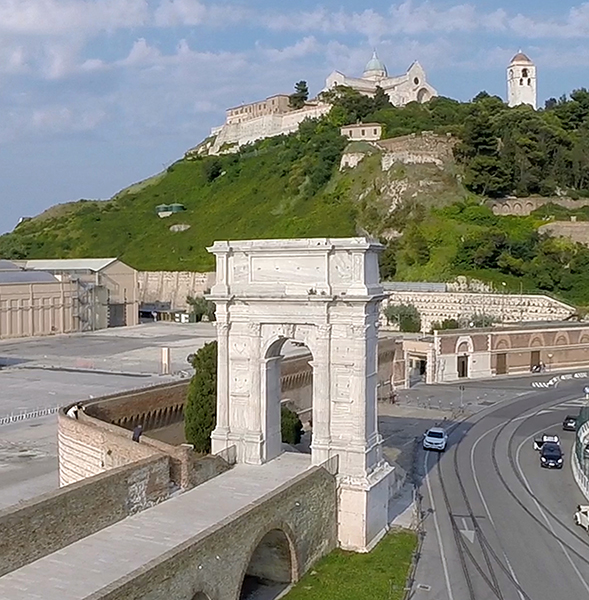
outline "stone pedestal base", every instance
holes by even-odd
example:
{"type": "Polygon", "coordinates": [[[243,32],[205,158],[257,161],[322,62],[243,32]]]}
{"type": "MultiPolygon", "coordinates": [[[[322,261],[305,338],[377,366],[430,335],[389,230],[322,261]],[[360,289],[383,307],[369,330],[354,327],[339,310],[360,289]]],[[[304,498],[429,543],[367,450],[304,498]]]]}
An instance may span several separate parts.
{"type": "Polygon", "coordinates": [[[229,433],[215,429],[211,435],[211,454],[220,454],[234,445],[236,452],[236,460],[239,463],[254,464],[262,464],[265,462],[264,455],[265,450],[261,434],[251,433],[238,434],[233,432],[229,433]]]}
{"type": "Polygon", "coordinates": [[[384,461],[370,476],[362,480],[340,477],[339,483],[338,522],[338,536],[340,547],[344,549],[359,552],[369,552],[388,531],[388,514],[389,492],[394,476],[394,469],[384,461]]]}

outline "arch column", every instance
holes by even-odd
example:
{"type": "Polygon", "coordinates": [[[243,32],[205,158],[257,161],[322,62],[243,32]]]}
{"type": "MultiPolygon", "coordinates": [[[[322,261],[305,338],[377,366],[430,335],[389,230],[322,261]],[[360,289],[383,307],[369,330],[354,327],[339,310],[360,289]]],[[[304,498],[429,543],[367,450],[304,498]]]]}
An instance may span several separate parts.
{"type": "Polygon", "coordinates": [[[313,423],[312,432],[313,437],[311,446],[313,464],[321,464],[330,458],[331,454],[331,399],[330,388],[331,384],[330,369],[331,335],[332,325],[321,325],[316,328],[316,342],[314,349],[313,359],[310,363],[313,369],[313,376],[312,419],[313,423]]]}
{"type": "Polygon", "coordinates": [[[229,334],[230,324],[226,322],[216,321],[218,351],[217,360],[217,407],[216,426],[211,435],[211,453],[217,454],[227,449],[232,444],[229,440],[230,425],[229,420],[230,407],[229,402],[229,334]]]}

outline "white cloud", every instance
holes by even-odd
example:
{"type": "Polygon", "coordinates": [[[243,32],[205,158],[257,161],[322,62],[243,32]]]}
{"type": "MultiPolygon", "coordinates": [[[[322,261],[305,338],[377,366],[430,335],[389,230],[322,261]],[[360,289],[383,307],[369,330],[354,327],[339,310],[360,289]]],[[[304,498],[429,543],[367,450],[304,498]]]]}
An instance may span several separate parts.
{"type": "Polygon", "coordinates": [[[147,0],[0,0],[0,31],[5,33],[54,36],[74,32],[112,30],[149,24],[150,12],[147,0]]]}

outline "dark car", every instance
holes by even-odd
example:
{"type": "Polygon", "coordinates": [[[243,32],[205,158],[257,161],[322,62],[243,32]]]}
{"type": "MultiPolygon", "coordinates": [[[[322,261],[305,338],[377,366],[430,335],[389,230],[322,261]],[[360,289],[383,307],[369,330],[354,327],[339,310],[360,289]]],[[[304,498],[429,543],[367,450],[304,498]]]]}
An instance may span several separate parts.
{"type": "Polygon", "coordinates": [[[563,430],[568,431],[575,431],[576,429],[577,417],[575,416],[567,415],[564,420],[562,426],[563,430]]]}
{"type": "Polygon", "coordinates": [[[545,468],[555,468],[560,469],[563,465],[563,460],[561,447],[558,444],[549,442],[543,445],[540,454],[541,466],[545,468]]]}

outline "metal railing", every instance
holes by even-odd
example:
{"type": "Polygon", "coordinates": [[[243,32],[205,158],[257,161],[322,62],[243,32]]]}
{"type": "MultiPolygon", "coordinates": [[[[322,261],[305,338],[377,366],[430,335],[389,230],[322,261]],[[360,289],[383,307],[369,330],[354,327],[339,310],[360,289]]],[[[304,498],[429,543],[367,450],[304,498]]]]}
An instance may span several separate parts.
{"type": "Polygon", "coordinates": [[[60,407],[50,407],[48,408],[38,408],[23,412],[0,416],[0,426],[24,421],[47,416],[57,413],[60,407]]]}

